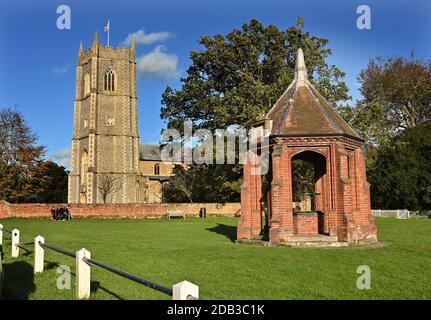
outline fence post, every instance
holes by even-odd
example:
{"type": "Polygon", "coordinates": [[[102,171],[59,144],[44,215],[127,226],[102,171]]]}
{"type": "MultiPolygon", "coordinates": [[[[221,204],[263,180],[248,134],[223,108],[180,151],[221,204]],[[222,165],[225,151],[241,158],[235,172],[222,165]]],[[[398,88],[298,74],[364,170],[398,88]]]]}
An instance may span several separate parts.
{"type": "Polygon", "coordinates": [[[4,225],[0,224],[0,245],[4,244],[3,243],[2,240],[3,242],[3,226],[4,225]]]}
{"type": "Polygon", "coordinates": [[[90,265],[85,262],[83,258],[91,259],[91,253],[84,248],[83,248],[76,252],[76,295],[78,299],[88,299],[90,295],[90,279],[91,269],[90,265]]]}
{"type": "Polygon", "coordinates": [[[2,298],[3,284],[4,276],[2,264],[2,255],[0,251],[0,299],[2,298]]]}
{"type": "Polygon", "coordinates": [[[195,298],[195,299],[199,298],[199,287],[196,285],[187,281],[183,281],[179,283],[178,283],[173,286],[173,300],[187,300],[190,298],[195,298]]]}
{"type": "Polygon", "coordinates": [[[44,244],[44,239],[43,237],[39,235],[34,240],[34,274],[38,273],[42,273],[44,269],[44,249],[40,244],[40,243],[44,244]]]}
{"type": "Polygon", "coordinates": [[[14,229],[12,230],[11,249],[11,256],[15,258],[17,258],[19,255],[19,248],[18,246],[20,237],[20,233],[18,229],[14,229]]]}

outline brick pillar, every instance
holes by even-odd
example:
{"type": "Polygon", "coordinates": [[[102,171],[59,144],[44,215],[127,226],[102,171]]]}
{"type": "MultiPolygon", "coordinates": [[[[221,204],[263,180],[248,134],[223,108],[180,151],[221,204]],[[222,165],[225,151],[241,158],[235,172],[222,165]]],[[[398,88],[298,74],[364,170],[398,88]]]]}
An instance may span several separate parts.
{"type": "Polygon", "coordinates": [[[269,232],[269,242],[278,243],[282,241],[286,241],[289,236],[293,235],[293,220],[292,197],[291,164],[289,153],[287,148],[280,144],[279,144],[274,147],[272,154],[272,175],[273,177],[271,187],[271,226],[269,232]]]}
{"type": "Polygon", "coordinates": [[[357,193],[358,199],[355,200],[359,204],[358,209],[353,212],[353,217],[356,227],[356,240],[365,239],[373,239],[377,240],[377,232],[375,224],[375,220],[371,213],[370,194],[370,186],[366,179],[366,171],[365,158],[360,148],[357,148],[354,153],[356,160],[355,176],[357,180],[357,184],[360,191],[357,193]]]}
{"type": "Polygon", "coordinates": [[[344,148],[340,147],[337,151],[338,172],[338,213],[340,218],[338,232],[338,239],[344,241],[355,243],[362,240],[369,239],[376,239],[376,231],[374,219],[371,214],[370,201],[370,194],[369,185],[366,179],[365,159],[360,148],[356,148],[350,155],[350,165],[348,165],[348,154],[344,148]],[[349,166],[350,168],[350,179],[348,176],[349,166]]]}
{"type": "Polygon", "coordinates": [[[349,159],[349,155],[345,149],[338,149],[339,155],[338,154],[339,167],[339,171],[342,187],[343,185],[343,206],[342,206],[344,213],[352,213],[352,208],[351,181],[349,177],[349,169],[348,171],[349,165],[348,166],[349,159]]]}
{"type": "Polygon", "coordinates": [[[262,214],[261,209],[262,187],[262,177],[260,174],[256,174],[256,169],[259,168],[259,164],[254,164],[247,160],[243,167],[243,171],[244,179],[241,188],[241,215],[237,230],[237,239],[249,239],[258,236],[261,232],[262,225],[261,224],[261,216],[262,214]]]}
{"type": "Polygon", "coordinates": [[[350,229],[352,224],[351,196],[350,192],[351,188],[351,183],[348,177],[348,153],[345,149],[343,145],[339,144],[340,145],[336,145],[336,150],[335,154],[336,156],[337,172],[335,173],[336,179],[336,205],[337,227],[336,227],[338,239],[344,241],[349,240],[350,229]]]}

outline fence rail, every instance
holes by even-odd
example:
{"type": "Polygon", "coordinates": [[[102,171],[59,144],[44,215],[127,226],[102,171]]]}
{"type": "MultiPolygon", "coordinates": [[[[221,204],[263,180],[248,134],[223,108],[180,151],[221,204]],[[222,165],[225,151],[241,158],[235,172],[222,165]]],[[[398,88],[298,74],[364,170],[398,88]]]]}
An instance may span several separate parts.
{"type": "Polygon", "coordinates": [[[173,290],[165,287],[156,283],[149,281],[121,270],[105,264],[101,262],[94,259],[84,257],[83,260],[88,263],[99,267],[128,279],[146,286],[161,292],[172,296],[173,292],[173,290]]]}
{"type": "Polygon", "coordinates": [[[60,248],[46,244],[47,243],[43,243],[40,241],[39,240],[38,245],[40,245],[43,249],[47,248],[59,253],[66,255],[73,258],[76,258],[76,254],[60,248]]]}
{"type": "Polygon", "coordinates": [[[91,258],[91,253],[87,250],[83,248],[74,253],[52,245],[46,244],[45,239],[41,236],[37,236],[34,241],[24,242],[19,242],[20,234],[18,228],[11,231],[4,229],[0,223],[0,244],[2,244],[3,236],[3,231],[9,232],[12,236],[11,241],[11,256],[15,258],[19,257],[19,248],[26,250],[25,246],[34,245],[34,273],[41,273],[44,269],[44,250],[49,249],[61,254],[74,258],[76,261],[76,295],[78,299],[87,299],[90,295],[90,274],[91,266],[96,266],[135,282],[173,297],[174,300],[195,300],[199,299],[199,287],[187,281],[184,281],[174,285],[172,289],[142,278],[106,264],[97,260],[91,258]]]}
{"type": "Polygon", "coordinates": [[[6,232],[10,234],[12,233],[12,231],[4,228],[2,227],[0,227],[0,231],[6,232]]]}
{"type": "Polygon", "coordinates": [[[29,241],[31,242],[23,242],[25,243],[20,242],[19,245],[19,246],[23,246],[32,245],[34,244],[34,241],[29,241]]]}

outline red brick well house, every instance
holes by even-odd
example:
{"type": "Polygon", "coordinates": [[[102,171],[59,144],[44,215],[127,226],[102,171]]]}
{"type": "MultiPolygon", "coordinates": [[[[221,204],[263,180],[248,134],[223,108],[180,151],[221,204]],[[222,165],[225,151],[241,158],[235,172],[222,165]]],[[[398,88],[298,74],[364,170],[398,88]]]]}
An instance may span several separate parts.
{"type": "Polygon", "coordinates": [[[361,149],[363,139],[342,118],[308,80],[307,72],[302,49],[298,49],[294,80],[274,105],[263,120],[255,124],[254,128],[266,129],[269,133],[269,169],[265,176],[254,173],[255,166],[261,166],[248,161],[244,166],[244,181],[241,191],[241,216],[237,231],[237,239],[245,241],[260,239],[268,240],[273,244],[289,244],[294,245],[311,244],[343,245],[374,242],[378,239],[375,222],[370,209],[370,194],[369,185],[366,179],[365,159],[361,149]],[[302,160],[312,164],[314,171],[314,191],[309,198],[309,205],[297,206],[293,201],[292,162],[296,160],[302,160]]]}

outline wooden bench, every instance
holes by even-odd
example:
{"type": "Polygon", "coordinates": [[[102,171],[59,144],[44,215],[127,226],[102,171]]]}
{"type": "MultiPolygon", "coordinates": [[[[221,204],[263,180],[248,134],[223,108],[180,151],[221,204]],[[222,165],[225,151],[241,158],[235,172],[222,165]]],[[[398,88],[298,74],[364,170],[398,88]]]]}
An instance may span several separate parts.
{"type": "Polygon", "coordinates": [[[171,219],[171,217],[174,217],[181,218],[185,219],[185,213],[181,211],[167,211],[166,215],[167,219],[171,219]]]}

